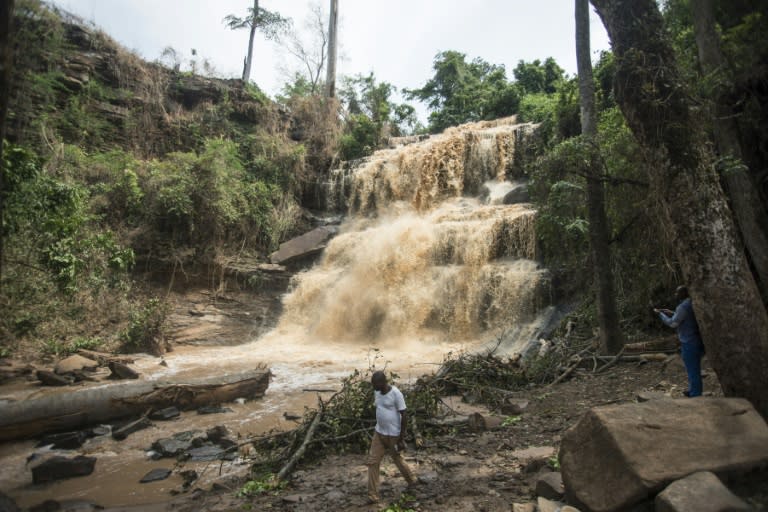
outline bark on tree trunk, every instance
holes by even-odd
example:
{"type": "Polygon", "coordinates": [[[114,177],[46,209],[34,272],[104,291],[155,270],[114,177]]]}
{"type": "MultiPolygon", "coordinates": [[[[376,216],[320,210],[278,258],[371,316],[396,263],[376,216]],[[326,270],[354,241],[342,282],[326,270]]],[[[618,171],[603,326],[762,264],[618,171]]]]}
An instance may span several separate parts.
{"type": "Polygon", "coordinates": [[[269,384],[270,372],[264,367],[252,371],[210,379],[201,379],[185,383],[167,383],[151,381],[134,381],[99,387],[89,387],[73,391],[59,389],[41,397],[0,403],[0,441],[31,437],[44,432],[74,429],[90,424],[143,413],[150,408],[159,409],[173,405],[182,410],[193,409],[204,405],[224,403],[242,397],[247,398],[263,396],[269,384]]]}
{"type": "Polygon", "coordinates": [[[259,0],[254,0],[254,4],[250,29],[248,51],[244,68],[242,80],[247,84],[250,78],[253,55],[253,47],[258,20],[259,6],[259,0]]]}
{"type": "Polygon", "coordinates": [[[337,50],[337,33],[338,11],[338,0],[330,0],[330,10],[328,46],[328,56],[326,86],[326,98],[334,98],[336,94],[336,72],[337,50]]]}
{"type": "MultiPolygon", "coordinates": [[[[720,157],[732,160],[735,164],[744,162],[739,139],[739,133],[733,109],[722,101],[722,96],[728,87],[728,79],[725,73],[726,63],[720,48],[720,38],[715,27],[713,0],[692,0],[693,21],[700,65],[704,74],[716,76],[715,98],[713,98],[713,134],[720,157]]],[[[723,175],[732,208],[735,214],[737,222],[761,291],[764,303],[768,303],[768,217],[755,184],[746,168],[724,170],[723,175]]]]}
{"type": "Polygon", "coordinates": [[[662,17],[654,0],[592,0],[610,36],[617,66],[615,82],[617,100],[631,129],[648,155],[651,192],[659,200],[664,227],[668,230],[690,291],[709,357],[726,395],[747,397],[764,417],[768,417],[768,337],[768,317],[736,232],[736,228],[706,147],[702,125],[692,118],[687,94],[681,82],[670,43],[666,40],[662,17]]]}
{"type": "MultiPolygon", "coordinates": [[[[619,324],[619,319],[615,301],[615,293],[609,243],[610,237],[607,216],[605,210],[605,193],[603,180],[600,179],[597,158],[589,158],[589,165],[587,169],[587,195],[590,245],[593,262],[593,268],[597,290],[597,304],[600,333],[601,351],[610,354],[617,354],[623,346],[623,338],[619,324]]],[[[595,107],[595,97],[590,52],[589,5],[588,0],[575,0],[576,44],[582,134],[592,155],[596,152],[597,117],[595,107]]]]}
{"type": "Polygon", "coordinates": [[[1,290],[4,251],[4,235],[2,227],[2,221],[4,213],[5,177],[6,172],[3,157],[3,143],[5,139],[5,122],[7,113],[12,64],[12,52],[13,48],[11,38],[12,23],[14,4],[14,0],[7,0],[0,3],[0,288],[1,290]]]}

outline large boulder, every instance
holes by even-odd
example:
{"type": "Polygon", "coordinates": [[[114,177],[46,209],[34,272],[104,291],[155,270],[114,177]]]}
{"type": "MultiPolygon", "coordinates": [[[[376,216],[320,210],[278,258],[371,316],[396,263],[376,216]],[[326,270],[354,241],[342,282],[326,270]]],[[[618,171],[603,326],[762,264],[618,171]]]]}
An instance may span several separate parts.
{"type": "Polygon", "coordinates": [[[527,203],[531,201],[531,200],[527,185],[518,185],[504,195],[502,203],[506,205],[522,203],[527,203]]]}
{"type": "Polygon", "coordinates": [[[711,472],[699,472],[679,480],[675,481],[655,498],[655,512],[737,512],[741,511],[748,512],[754,509],[735,495],[711,472]]]}
{"type": "Polygon", "coordinates": [[[55,365],[54,372],[59,375],[82,371],[93,371],[97,369],[100,364],[96,361],[92,360],[77,354],[75,354],[61,360],[55,365]]]}
{"type": "Polygon", "coordinates": [[[594,512],[626,510],[635,504],[651,497],[673,481],[699,471],[711,471],[721,474],[748,470],[768,463],[768,426],[747,400],[733,398],[698,398],[694,399],[663,399],[639,403],[592,408],[563,437],[560,452],[561,471],[569,501],[578,501],[594,512]]]}
{"type": "Polygon", "coordinates": [[[325,247],[328,240],[334,236],[338,230],[337,226],[321,226],[309,232],[281,244],[278,251],[273,252],[270,256],[270,261],[275,264],[283,265],[299,261],[315,255],[321,252],[325,247]]]}

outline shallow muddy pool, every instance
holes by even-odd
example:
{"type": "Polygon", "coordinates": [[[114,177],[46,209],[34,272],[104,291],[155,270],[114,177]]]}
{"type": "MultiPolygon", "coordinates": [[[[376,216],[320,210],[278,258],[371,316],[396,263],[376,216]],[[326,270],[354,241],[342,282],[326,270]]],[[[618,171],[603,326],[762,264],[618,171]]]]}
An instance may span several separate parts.
{"type": "MultiPolygon", "coordinates": [[[[187,462],[178,465],[172,457],[153,461],[146,455],[153,441],[183,431],[208,429],[222,424],[228,428],[232,438],[244,438],[277,429],[291,429],[296,423],[285,418],[283,414],[302,415],[304,408],[316,405],[317,399],[317,389],[330,390],[340,389],[341,380],[356,369],[364,370],[371,366],[390,369],[399,374],[402,381],[410,381],[437,368],[446,353],[466,349],[464,345],[415,340],[406,346],[404,342],[390,342],[380,347],[346,343],[313,342],[293,332],[278,329],[255,342],[239,346],[221,347],[182,346],[160,358],[140,355],[133,365],[146,379],[179,382],[198,377],[239,372],[267,362],[273,374],[270,386],[263,398],[237,403],[223,404],[233,412],[201,415],[194,411],[182,413],[179,419],[167,422],[155,421],[151,427],[133,434],[123,441],[115,441],[109,435],[91,438],[78,450],[55,450],[56,453],[70,457],[79,454],[97,457],[93,475],[34,486],[28,457],[34,453],[45,455],[46,449],[36,447],[33,441],[0,444],[0,489],[26,508],[48,500],[84,500],[106,507],[166,502],[183,487],[179,471],[193,469],[201,476],[193,486],[206,488],[222,475],[246,475],[250,465],[242,456],[233,461],[187,462]],[[140,485],[139,480],[155,467],[175,470],[168,479],[140,485]]],[[[19,386],[1,391],[4,399],[22,399],[26,396],[64,392],[60,389],[19,386]]]]}

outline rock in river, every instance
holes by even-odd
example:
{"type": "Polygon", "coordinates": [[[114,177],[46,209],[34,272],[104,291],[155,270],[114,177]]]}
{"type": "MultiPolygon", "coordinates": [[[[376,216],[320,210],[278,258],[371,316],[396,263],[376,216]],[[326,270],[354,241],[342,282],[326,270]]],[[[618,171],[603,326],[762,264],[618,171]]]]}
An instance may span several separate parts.
{"type": "Polygon", "coordinates": [[[95,457],[79,456],[72,458],[68,458],[60,456],[55,456],[45,460],[39,464],[32,468],[33,482],[39,484],[74,477],[90,475],[93,471],[97,460],[95,457]]]}

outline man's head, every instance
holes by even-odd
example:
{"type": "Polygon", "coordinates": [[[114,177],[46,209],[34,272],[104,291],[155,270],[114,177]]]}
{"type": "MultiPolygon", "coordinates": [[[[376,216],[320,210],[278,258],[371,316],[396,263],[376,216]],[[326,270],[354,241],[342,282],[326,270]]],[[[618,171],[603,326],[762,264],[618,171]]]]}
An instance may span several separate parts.
{"type": "Polygon", "coordinates": [[[687,287],[682,285],[677,287],[676,292],[676,298],[681,301],[686,299],[689,298],[689,293],[687,287]]]}
{"type": "Polygon", "coordinates": [[[384,391],[387,387],[387,379],[385,373],[381,371],[377,371],[372,374],[371,383],[373,387],[376,391],[384,391]]]}

